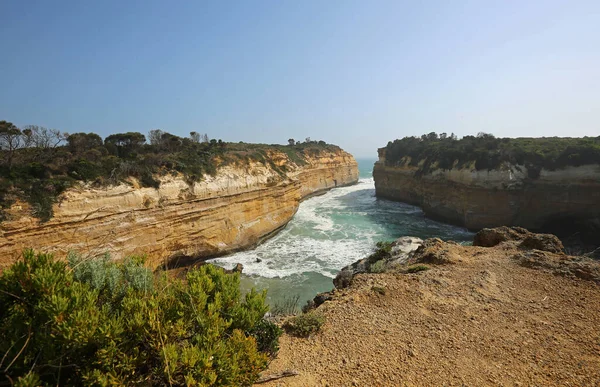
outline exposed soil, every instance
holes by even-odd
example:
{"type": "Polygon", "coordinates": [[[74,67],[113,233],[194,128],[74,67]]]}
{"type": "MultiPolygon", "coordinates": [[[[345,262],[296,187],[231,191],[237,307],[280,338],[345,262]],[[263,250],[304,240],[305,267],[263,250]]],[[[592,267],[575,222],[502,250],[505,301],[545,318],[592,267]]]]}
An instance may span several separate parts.
{"type": "MultiPolygon", "coordinates": [[[[289,370],[299,371],[299,375],[266,383],[259,386],[397,386],[408,385],[431,386],[476,386],[489,385],[512,386],[600,386],[600,287],[597,282],[572,276],[566,271],[556,271],[550,266],[523,264],[522,251],[514,244],[503,244],[489,248],[443,243],[437,247],[450,263],[429,265],[430,270],[409,274],[359,274],[349,288],[336,292],[333,299],[317,309],[328,318],[323,330],[308,340],[282,335],[279,354],[263,375],[289,370]],[[373,290],[373,286],[384,288],[386,294],[373,290]]],[[[551,254],[552,259],[568,259],[564,256],[551,254]]]]}

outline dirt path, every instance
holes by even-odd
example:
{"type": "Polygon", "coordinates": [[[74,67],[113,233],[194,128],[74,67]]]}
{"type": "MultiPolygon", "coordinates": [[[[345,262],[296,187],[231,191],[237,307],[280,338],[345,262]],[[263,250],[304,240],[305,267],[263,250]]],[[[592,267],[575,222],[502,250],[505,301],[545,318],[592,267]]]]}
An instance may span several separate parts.
{"type": "Polygon", "coordinates": [[[362,274],[355,277],[352,286],[319,308],[328,320],[322,332],[306,340],[284,335],[281,340],[281,350],[265,374],[291,369],[299,371],[300,375],[267,383],[260,386],[399,386],[408,385],[431,386],[477,386],[490,385],[513,386],[600,386],[600,286],[591,281],[558,276],[544,271],[521,266],[513,257],[517,252],[515,247],[501,246],[492,248],[468,247],[446,244],[446,252],[454,258],[455,264],[432,265],[430,270],[413,274],[362,274]],[[372,290],[373,285],[386,289],[384,296],[372,290]]]}

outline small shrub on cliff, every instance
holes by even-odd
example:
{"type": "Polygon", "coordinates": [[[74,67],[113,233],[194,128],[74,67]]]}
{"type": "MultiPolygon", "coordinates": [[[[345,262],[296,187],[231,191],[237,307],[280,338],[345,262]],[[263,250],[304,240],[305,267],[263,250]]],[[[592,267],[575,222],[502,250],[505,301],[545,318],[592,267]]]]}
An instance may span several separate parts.
{"type": "Polygon", "coordinates": [[[287,333],[295,336],[302,337],[307,337],[314,333],[319,332],[325,322],[325,317],[317,312],[312,311],[291,318],[286,321],[283,326],[287,333]]]}
{"type": "Polygon", "coordinates": [[[429,270],[429,267],[425,265],[421,264],[418,264],[408,267],[406,270],[407,273],[415,273],[423,271],[429,270]]]}
{"type": "Polygon", "coordinates": [[[369,272],[374,273],[382,273],[386,271],[386,267],[387,267],[385,260],[382,259],[370,265],[369,272]]]}
{"type": "Polygon", "coordinates": [[[207,264],[188,273],[186,282],[153,277],[138,258],[117,264],[102,259],[97,263],[70,258],[73,266],[54,260],[52,256],[28,250],[24,254],[24,259],[4,271],[0,277],[0,367],[4,380],[23,385],[251,385],[267,362],[267,355],[275,351],[278,331],[261,319],[267,310],[264,293],[250,292],[242,299],[239,287],[239,274],[225,274],[222,269],[207,264]]]}
{"type": "Polygon", "coordinates": [[[385,260],[391,257],[391,253],[392,245],[390,242],[381,241],[376,243],[376,251],[368,257],[366,261],[367,267],[367,272],[378,273],[385,271],[386,265],[385,260]]]}

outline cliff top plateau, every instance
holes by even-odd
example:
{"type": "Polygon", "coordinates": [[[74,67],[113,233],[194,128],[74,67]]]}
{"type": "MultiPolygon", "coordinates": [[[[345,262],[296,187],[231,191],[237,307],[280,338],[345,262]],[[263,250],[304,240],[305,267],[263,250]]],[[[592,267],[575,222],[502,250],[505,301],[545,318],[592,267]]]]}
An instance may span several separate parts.
{"type": "MultiPolygon", "coordinates": [[[[387,254],[387,271],[379,274],[363,273],[354,275],[347,288],[334,290],[329,300],[316,309],[325,317],[326,323],[320,332],[307,339],[284,335],[281,339],[281,349],[265,375],[293,369],[299,375],[270,382],[268,386],[346,386],[519,385],[594,386],[600,379],[600,262],[590,258],[569,256],[562,253],[562,244],[556,237],[546,234],[533,234],[518,228],[486,229],[475,236],[475,246],[466,246],[431,238],[402,260],[403,252],[387,254]]],[[[403,244],[416,244],[414,239],[403,244]]]]}
{"type": "Polygon", "coordinates": [[[570,166],[577,166],[593,164],[600,164],[600,136],[596,137],[572,138],[565,137],[537,138],[497,138],[491,134],[480,133],[476,136],[465,136],[459,140],[454,134],[449,135],[432,132],[419,138],[415,137],[407,137],[390,142],[383,148],[379,149],[380,156],[385,156],[385,164],[390,166],[405,164],[419,167],[420,172],[425,173],[435,169],[447,169],[471,166],[478,170],[492,170],[500,167],[503,162],[518,165],[526,165],[531,178],[537,177],[541,169],[554,170],[570,166]]]}

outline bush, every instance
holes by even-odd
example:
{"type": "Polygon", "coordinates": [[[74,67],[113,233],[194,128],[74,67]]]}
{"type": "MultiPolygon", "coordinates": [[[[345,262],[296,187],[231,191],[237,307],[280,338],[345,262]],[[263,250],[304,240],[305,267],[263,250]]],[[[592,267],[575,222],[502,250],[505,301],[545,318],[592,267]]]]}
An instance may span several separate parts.
{"type": "Polygon", "coordinates": [[[474,165],[476,170],[491,170],[497,168],[504,162],[527,166],[530,178],[535,179],[539,176],[541,169],[553,170],[570,166],[578,166],[588,164],[600,164],[600,137],[566,138],[553,137],[549,138],[497,138],[490,134],[480,133],[476,136],[466,136],[459,140],[454,135],[448,136],[444,134],[429,133],[420,137],[407,137],[389,142],[385,148],[385,161],[387,165],[394,166],[406,163],[412,166],[418,166],[417,176],[421,176],[436,168],[443,169],[459,168],[474,165]]]}
{"type": "Polygon", "coordinates": [[[366,260],[367,268],[366,266],[368,272],[379,273],[385,271],[386,267],[386,263],[385,261],[391,257],[391,252],[392,246],[391,242],[380,241],[376,243],[376,248],[375,252],[370,255],[366,260]]]}
{"type": "Polygon", "coordinates": [[[186,281],[168,280],[164,277],[153,278],[140,259],[130,259],[118,264],[110,262],[107,258],[96,261],[87,261],[72,255],[69,264],[54,260],[52,256],[28,250],[23,259],[4,271],[0,277],[0,351],[4,357],[0,362],[5,378],[22,385],[251,385],[267,363],[267,355],[276,350],[277,330],[261,320],[266,310],[265,293],[250,291],[242,301],[238,274],[225,274],[222,269],[207,264],[188,273],[186,281]]]}
{"type": "Polygon", "coordinates": [[[257,347],[259,351],[267,354],[271,357],[275,356],[279,349],[279,343],[278,341],[283,331],[274,323],[265,319],[261,319],[252,329],[247,332],[247,334],[255,338],[257,343],[257,347]]]}
{"type": "Polygon", "coordinates": [[[308,312],[291,318],[286,321],[283,326],[287,333],[295,336],[302,337],[307,337],[314,333],[319,332],[325,321],[325,317],[316,312],[308,312]]]}
{"type": "Polygon", "coordinates": [[[382,259],[370,265],[369,270],[369,272],[374,273],[381,273],[385,272],[386,268],[386,264],[385,260],[382,259]]]}
{"type": "Polygon", "coordinates": [[[429,270],[429,267],[425,265],[421,264],[418,264],[408,267],[406,270],[407,273],[415,273],[423,271],[429,270]]]}

